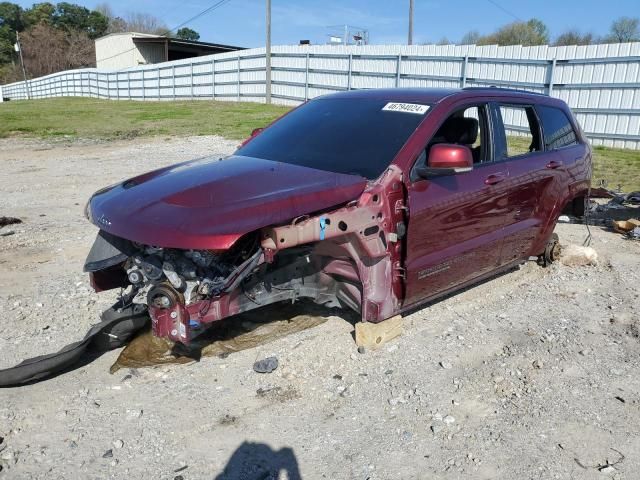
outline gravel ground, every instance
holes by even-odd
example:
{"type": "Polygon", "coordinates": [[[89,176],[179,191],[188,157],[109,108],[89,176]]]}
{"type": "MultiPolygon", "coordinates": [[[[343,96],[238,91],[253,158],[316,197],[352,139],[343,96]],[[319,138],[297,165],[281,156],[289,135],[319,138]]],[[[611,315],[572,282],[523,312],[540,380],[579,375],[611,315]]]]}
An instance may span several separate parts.
{"type": "MultiPolygon", "coordinates": [[[[636,479],[640,470],[640,326],[639,311],[640,244],[594,226],[592,245],[601,256],[598,267],[538,267],[534,262],[405,317],[405,333],[376,352],[357,354],[351,334],[353,325],[330,311],[324,324],[224,358],[204,358],[198,363],[109,371],[119,352],[111,351],[90,364],[45,382],[0,392],[0,478],[273,479],[636,479]],[[281,366],[272,374],[257,374],[251,369],[255,359],[276,355],[281,366]]],[[[113,292],[92,293],[81,267],[97,230],[83,218],[83,207],[91,192],[125,177],[171,163],[208,154],[232,152],[235,143],[213,137],[100,143],[49,143],[13,139],[0,141],[0,215],[20,217],[25,223],[1,228],[0,246],[0,369],[30,356],[52,352],[80,337],[115,298],[113,292]]],[[[557,227],[562,243],[581,243],[586,233],[583,226],[567,224],[557,227]]]]}

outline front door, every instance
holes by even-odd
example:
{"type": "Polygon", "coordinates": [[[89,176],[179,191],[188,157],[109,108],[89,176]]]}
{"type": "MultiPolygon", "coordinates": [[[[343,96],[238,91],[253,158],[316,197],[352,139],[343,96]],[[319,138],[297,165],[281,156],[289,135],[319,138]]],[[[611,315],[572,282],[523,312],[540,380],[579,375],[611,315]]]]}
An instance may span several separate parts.
{"type": "Polygon", "coordinates": [[[439,294],[496,269],[499,265],[503,234],[504,219],[510,208],[508,201],[509,193],[508,171],[505,163],[493,162],[493,150],[488,105],[482,105],[463,108],[453,113],[442,125],[426,146],[425,151],[417,161],[418,165],[426,160],[430,146],[436,143],[451,143],[466,144],[472,149],[474,157],[474,167],[472,171],[453,175],[423,179],[412,177],[408,187],[409,220],[408,224],[406,266],[407,274],[407,292],[404,305],[409,306],[439,294]],[[476,119],[475,123],[471,120],[451,122],[451,118],[476,119]],[[458,127],[451,128],[455,122],[458,127]]]}

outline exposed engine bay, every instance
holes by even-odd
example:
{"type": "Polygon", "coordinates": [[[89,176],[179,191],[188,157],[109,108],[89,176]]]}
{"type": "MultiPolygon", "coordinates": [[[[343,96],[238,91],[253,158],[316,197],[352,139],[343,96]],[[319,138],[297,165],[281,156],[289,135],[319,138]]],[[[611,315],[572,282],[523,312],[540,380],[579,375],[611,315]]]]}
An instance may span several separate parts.
{"type": "Polygon", "coordinates": [[[101,229],[85,264],[85,271],[90,273],[91,283],[96,291],[121,288],[123,305],[134,303],[147,305],[155,335],[186,344],[201,332],[206,324],[278,301],[294,301],[303,297],[329,307],[346,307],[359,312],[364,320],[378,323],[398,310],[403,294],[403,270],[399,267],[404,227],[403,191],[399,186],[399,172],[390,167],[382,183],[374,186],[357,200],[327,212],[295,218],[283,225],[268,226],[241,236],[227,249],[188,249],[153,246],[127,240],[101,229]]]}
{"type": "Polygon", "coordinates": [[[234,286],[234,280],[242,279],[235,272],[241,267],[242,272],[249,273],[250,268],[255,266],[259,260],[257,236],[253,235],[236,244],[229,251],[217,252],[206,250],[189,250],[169,249],[133,244],[138,252],[127,259],[123,267],[127,274],[127,279],[137,291],[136,299],[152,307],[159,308],[168,308],[178,300],[188,305],[219,295],[234,286]]]}

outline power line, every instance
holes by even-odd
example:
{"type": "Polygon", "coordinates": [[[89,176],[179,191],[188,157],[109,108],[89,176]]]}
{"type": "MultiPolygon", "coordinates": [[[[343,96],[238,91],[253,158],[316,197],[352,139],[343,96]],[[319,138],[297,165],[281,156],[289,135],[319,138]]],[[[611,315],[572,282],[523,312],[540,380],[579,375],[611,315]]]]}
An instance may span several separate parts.
{"type": "Polygon", "coordinates": [[[232,0],[220,0],[214,4],[187,20],[178,25],[165,33],[165,35],[173,31],[177,31],[180,28],[196,20],[202,16],[230,2],[232,0]]]}
{"type": "Polygon", "coordinates": [[[523,20],[515,14],[509,10],[505,8],[493,0],[486,0],[490,3],[510,16],[519,21],[523,20]]]}

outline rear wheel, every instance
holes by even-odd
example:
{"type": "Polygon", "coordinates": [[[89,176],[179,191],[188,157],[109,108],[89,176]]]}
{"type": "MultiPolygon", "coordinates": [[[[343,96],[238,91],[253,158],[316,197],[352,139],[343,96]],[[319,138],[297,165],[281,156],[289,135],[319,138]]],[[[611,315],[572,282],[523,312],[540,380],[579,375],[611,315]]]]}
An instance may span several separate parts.
{"type": "Polygon", "coordinates": [[[548,242],[543,253],[538,257],[538,262],[541,266],[545,267],[549,265],[558,259],[560,255],[561,251],[561,247],[557,233],[553,233],[548,242]]]}

